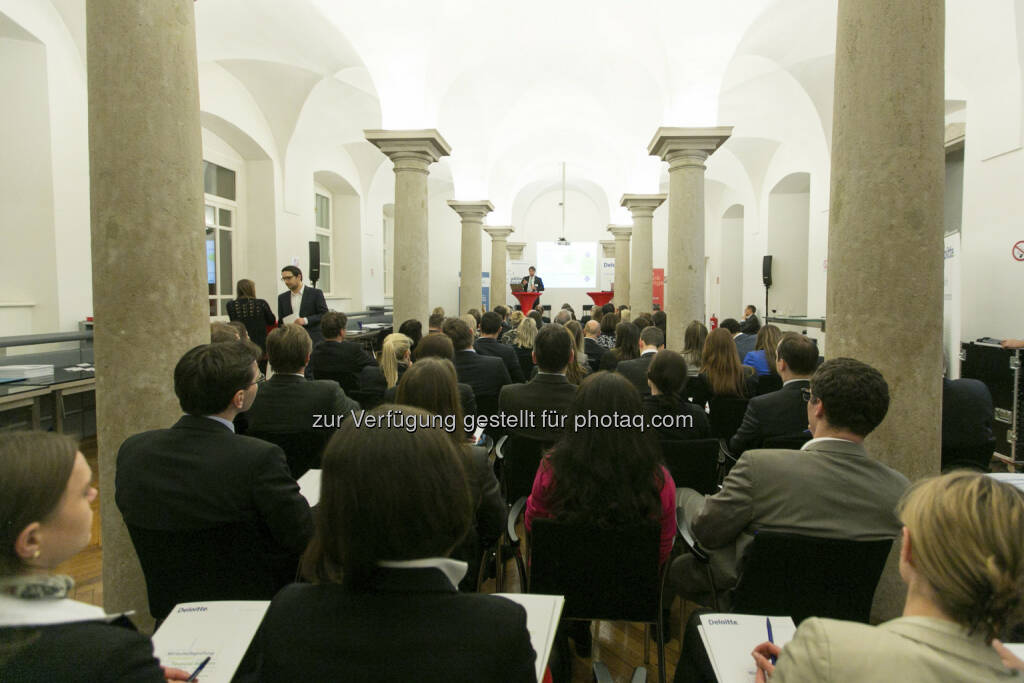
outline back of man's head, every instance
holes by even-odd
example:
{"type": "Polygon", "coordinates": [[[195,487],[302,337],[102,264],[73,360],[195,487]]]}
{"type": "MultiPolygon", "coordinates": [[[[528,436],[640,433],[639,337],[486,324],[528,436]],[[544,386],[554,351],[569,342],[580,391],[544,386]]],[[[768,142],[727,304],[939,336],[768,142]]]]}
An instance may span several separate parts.
{"type": "Polygon", "coordinates": [[[647,326],[642,329],[640,335],[640,339],[643,345],[649,347],[663,347],[665,343],[665,335],[660,329],[654,326],[647,326]]]}
{"type": "Polygon", "coordinates": [[[880,424],[887,413],[889,402],[888,386],[880,371],[865,363],[851,358],[835,358],[827,361],[821,365],[810,379],[811,398],[822,401],[825,419],[832,428],[848,431],[862,437],[866,436],[880,424]]]}
{"type": "Polygon", "coordinates": [[[322,316],[321,321],[321,332],[324,338],[328,340],[332,340],[337,339],[346,328],[347,324],[347,316],[343,313],[334,311],[330,311],[322,316]]]}
{"type": "Polygon", "coordinates": [[[597,321],[592,319],[585,324],[584,329],[584,335],[588,337],[595,338],[600,335],[601,331],[600,323],[597,321]]]}
{"type": "Polygon", "coordinates": [[[793,332],[787,332],[782,337],[778,346],[778,358],[784,361],[793,375],[803,377],[808,377],[813,374],[817,366],[818,352],[816,344],[807,336],[793,332]]]}
{"type": "Polygon", "coordinates": [[[734,335],[740,332],[740,325],[738,321],[732,318],[727,318],[720,323],[720,327],[727,330],[734,335]]]}
{"type": "Polygon", "coordinates": [[[303,326],[292,323],[283,325],[272,331],[268,336],[266,342],[266,347],[270,365],[276,373],[299,373],[306,365],[312,349],[312,340],[303,326]]]}
{"type": "Polygon", "coordinates": [[[559,325],[547,325],[538,332],[534,345],[534,352],[539,370],[547,372],[564,372],[569,363],[573,345],[573,339],[567,329],[559,325]]]}
{"type": "Polygon", "coordinates": [[[451,360],[454,358],[454,348],[451,340],[447,335],[440,333],[432,333],[422,338],[413,352],[413,358],[414,362],[425,358],[436,357],[451,360]]]}
{"type": "Polygon", "coordinates": [[[504,320],[506,319],[509,313],[508,308],[502,305],[499,305],[494,307],[493,311],[499,315],[504,320]]]}
{"type": "Polygon", "coordinates": [[[502,319],[500,315],[494,311],[490,311],[485,313],[481,316],[479,325],[481,333],[485,335],[492,335],[496,334],[500,331],[502,319]]]}
{"type": "Polygon", "coordinates": [[[473,331],[465,321],[455,318],[446,318],[441,326],[441,331],[451,339],[455,351],[459,351],[468,349],[472,346],[474,339],[474,335],[473,331]]]}
{"type": "Polygon", "coordinates": [[[603,314],[614,313],[616,309],[615,305],[609,302],[603,305],[601,309],[603,314]]]}
{"type": "Polygon", "coordinates": [[[187,414],[201,416],[218,414],[227,409],[236,393],[249,387],[253,381],[253,363],[257,360],[259,347],[239,341],[231,341],[197,346],[185,353],[176,366],[174,372],[174,389],[182,409],[187,414]]]}
{"type": "Polygon", "coordinates": [[[559,325],[564,325],[570,321],[571,321],[572,317],[571,313],[568,310],[562,309],[555,315],[554,322],[559,325]]]}
{"type": "Polygon", "coordinates": [[[443,312],[439,313],[435,313],[437,312],[431,314],[428,320],[428,329],[440,330],[441,327],[445,319],[445,316],[443,312]]]}
{"type": "Polygon", "coordinates": [[[226,322],[218,321],[210,324],[211,338],[211,343],[219,343],[235,341],[239,341],[240,337],[238,332],[233,326],[226,322]]]}
{"type": "Polygon", "coordinates": [[[528,317],[533,318],[539,330],[543,326],[543,318],[542,314],[540,310],[535,309],[528,312],[528,317]]]}

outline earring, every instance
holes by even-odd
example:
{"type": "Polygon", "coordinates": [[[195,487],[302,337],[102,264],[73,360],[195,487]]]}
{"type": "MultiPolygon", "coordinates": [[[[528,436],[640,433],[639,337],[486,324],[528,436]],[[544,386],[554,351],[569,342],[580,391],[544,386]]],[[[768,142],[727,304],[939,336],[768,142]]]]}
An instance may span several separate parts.
{"type": "Polygon", "coordinates": [[[41,550],[37,549],[33,552],[32,559],[38,559],[38,558],[40,555],[40,551],[41,550]]]}

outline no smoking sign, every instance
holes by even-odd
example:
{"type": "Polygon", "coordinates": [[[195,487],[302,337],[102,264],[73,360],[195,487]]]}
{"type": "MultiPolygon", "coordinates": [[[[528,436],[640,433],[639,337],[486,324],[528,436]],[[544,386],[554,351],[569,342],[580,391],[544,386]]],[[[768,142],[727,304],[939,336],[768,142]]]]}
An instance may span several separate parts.
{"type": "Polygon", "coordinates": [[[1015,260],[1019,262],[1024,262],[1024,239],[1014,244],[1012,248],[1012,255],[1015,260]]]}

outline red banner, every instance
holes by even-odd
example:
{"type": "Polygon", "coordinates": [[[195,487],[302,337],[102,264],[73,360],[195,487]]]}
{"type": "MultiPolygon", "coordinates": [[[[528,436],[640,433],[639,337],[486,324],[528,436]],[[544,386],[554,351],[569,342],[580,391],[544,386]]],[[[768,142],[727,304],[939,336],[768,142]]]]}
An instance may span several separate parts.
{"type": "Polygon", "coordinates": [[[664,311],[664,268],[655,268],[653,271],[653,303],[658,305],[664,311]]]}

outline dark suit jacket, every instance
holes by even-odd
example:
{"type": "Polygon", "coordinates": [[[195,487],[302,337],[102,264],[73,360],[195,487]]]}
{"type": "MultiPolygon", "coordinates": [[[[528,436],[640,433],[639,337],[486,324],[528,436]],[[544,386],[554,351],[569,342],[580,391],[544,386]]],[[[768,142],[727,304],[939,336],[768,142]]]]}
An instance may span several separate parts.
{"type": "Polygon", "coordinates": [[[13,656],[0,667],[0,680],[23,683],[90,683],[99,682],[164,683],[164,677],[158,661],[154,658],[151,640],[138,633],[127,619],[123,617],[110,624],[100,621],[89,621],[33,627],[0,627],[0,642],[9,645],[20,641],[28,643],[22,648],[15,646],[13,656]]]}
{"type": "Polygon", "coordinates": [[[532,377],[535,371],[535,364],[532,357],[533,349],[527,349],[513,344],[512,347],[519,363],[524,378],[528,378],[532,377]]]}
{"type": "Polygon", "coordinates": [[[739,323],[740,325],[740,331],[746,334],[755,335],[760,330],[761,324],[755,313],[739,323]]]}
{"type": "MultiPolygon", "coordinates": [[[[359,386],[358,399],[364,408],[371,409],[381,404],[389,390],[386,379],[381,368],[376,365],[368,365],[363,368],[359,374],[359,386]]],[[[397,376],[399,382],[404,373],[408,368],[408,364],[400,362],[397,365],[397,376]]],[[[391,391],[392,401],[395,393],[391,391]]],[[[397,384],[391,389],[397,389],[397,384]]]]}
{"type": "Polygon", "coordinates": [[[283,451],[276,445],[254,438],[235,435],[225,426],[209,418],[185,415],[172,428],[145,432],[131,437],[122,444],[117,457],[115,501],[127,524],[153,530],[187,531],[249,521],[265,533],[269,545],[285,553],[302,552],[313,530],[309,506],[288,470],[283,451]]]}
{"type": "Polygon", "coordinates": [[[992,438],[992,427],[994,415],[993,400],[988,387],[981,381],[967,378],[954,380],[943,378],[942,430],[942,449],[968,448],[988,443],[992,438]]]}
{"type": "Polygon", "coordinates": [[[287,374],[276,374],[259,386],[257,395],[250,410],[246,412],[249,432],[294,432],[314,429],[315,415],[348,415],[351,410],[359,410],[360,406],[356,401],[346,396],[344,391],[335,382],[328,380],[308,380],[297,375],[287,374]]]}
{"type": "Polygon", "coordinates": [[[372,592],[356,593],[337,584],[291,585],[282,590],[273,600],[253,644],[261,661],[261,681],[395,681],[487,683],[535,681],[535,656],[529,639],[524,608],[510,601],[490,595],[458,593],[439,569],[381,569],[372,592]]]}
{"type": "MultiPolygon", "coordinates": [[[[321,316],[329,311],[325,299],[323,291],[304,285],[298,317],[307,318],[306,329],[315,344],[324,341],[320,329],[321,316]]],[[[279,295],[278,302],[278,323],[282,324],[285,317],[293,313],[291,301],[291,291],[287,290],[279,295]]]]}
{"type": "Polygon", "coordinates": [[[479,405],[481,397],[492,397],[496,399],[503,386],[511,383],[510,375],[503,361],[499,358],[482,355],[470,349],[455,351],[454,362],[459,382],[470,385],[479,405]]]}
{"type": "Polygon", "coordinates": [[[616,365],[615,371],[625,376],[635,386],[642,396],[651,394],[647,379],[647,374],[648,368],[656,353],[648,353],[643,355],[639,358],[621,362],[616,365]]]}
{"type": "Polygon", "coordinates": [[[501,343],[495,339],[483,337],[476,339],[474,347],[478,354],[486,356],[497,357],[501,359],[505,365],[508,371],[512,382],[517,383],[521,383],[526,381],[515,351],[511,345],[501,343]]]}
{"type": "Polygon", "coordinates": [[[314,379],[331,379],[337,382],[347,393],[353,393],[360,390],[359,374],[365,366],[376,365],[376,361],[363,349],[362,345],[356,342],[348,342],[324,341],[315,347],[311,355],[308,370],[314,379]]]}
{"type": "MultiPolygon", "coordinates": [[[[540,292],[544,292],[544,286],[542,278],[538,276],[534,276],[536,291],[540,292]]],[[[528,275],[522,279],[521,283],[524,288],[528,287],[529,275],[528,275]]]]}
{"type": "Polygon", "coordinates": [[[765,437],[791,435],[808,429],[807,404],[803,399],[801,390],[809,386],[809,380],[794,380],[779,390],[750,399],[740,427],[729,441],[729,450],[737,456],[748,450],[762,447],[765,437]]]}
{"type": "Polygon", "coordinates": [[[747,353],[755,350],[756,342],[756,335],[750,334],[742,333],[734,338],[741,364],[747,353]]]}
{"type": "Polygon", "coordinates": [[[609,350],[602,346],[594,338],[584,337],[584,349],[587,357],[587,361],[592,371],[595,372],[599,370],[602,356],[609,350]]]}
{"type": "Polygon", "coordinates": [[[503,388],[499,400],[499,409],[506,414],[520,414],[522,410],[534,416],[533,427],[519,427],[507,430],[510,433],[531,437],[538,440],[555,441],[562,436],[563,430],[559,425],[544,426],[542,420],[542,411],[556,411],[557,415],[565,415],[577,391],[577,386],[569,383],[564,375],[543,373],[538,373],[531,381],[525,384],[510,385],[503,388]]]}

